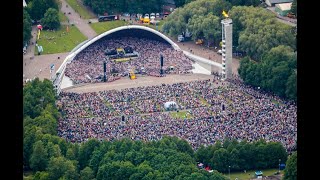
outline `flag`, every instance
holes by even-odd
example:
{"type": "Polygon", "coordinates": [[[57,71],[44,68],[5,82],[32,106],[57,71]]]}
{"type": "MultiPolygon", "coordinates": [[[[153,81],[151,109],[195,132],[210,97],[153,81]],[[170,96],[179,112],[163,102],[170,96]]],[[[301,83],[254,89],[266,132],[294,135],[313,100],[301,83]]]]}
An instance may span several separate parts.
{"type": "Polygon", "coordinates": [[[227,18],[229,17],[227,13],[223,10],[222,15],[227,18]]]}

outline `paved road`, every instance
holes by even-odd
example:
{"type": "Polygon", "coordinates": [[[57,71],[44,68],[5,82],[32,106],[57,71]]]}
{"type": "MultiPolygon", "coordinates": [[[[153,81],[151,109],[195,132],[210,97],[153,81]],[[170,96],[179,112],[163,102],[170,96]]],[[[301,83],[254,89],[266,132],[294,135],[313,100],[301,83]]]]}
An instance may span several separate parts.
{"type": "Polygon", "coordinates": [[[36,56],[32,59],[24,59],[23,70],[23,78],[24,82],[26,79],[32,79],[35,77],[39,77],[40,80],[43,80],[45,78],[49,79],[50,77],[50,65],[53,63],[55,66],[55,70],[57,70],[60,66],[64,60],[65,58],[69,53],[68,52],[66,53],[51,54],[45,55],[36,56]],[[60,57],[60,59],[57,58],[60,57]]]}
{"type": "Polygon", "coordinates": [[[89,25],[87,20],[80,18],[80,15],[77,13],[75,11],[65,0],[61,0],[62,4],[61,9],[62,13],[66,13],[67,18],[68,17],[70,24],[74,24],[80,31],[83,34],[89,39],[90,39],[96,36],[97,34],[89,25]],[[72,14],[67,14],[70,12],[72,14]],[[68,7],[65,6],[68,5],[68,7]]]}
{"type": "MultiPolygon", "coordinates": [[[[133,88],[143,86],[145,86],[160,85],[164,83],[167,84],[171,84],[179,82],[187,82],[197,80],[213,79],[213,75],[195,74],[191,74],[187,75],[168,75],[165,77],[157,77],[147,76],[143,77],[139,75],[137,75],[137,79],[131,81],[128,77],[124,77],[120,79],[113,82],[103,83],[88,84],[76,87],[72,87],[63,89],[62,91],[69,92],[85,93],[86,92],[96,92],[106,90],[116,89],[133,88]]],[[[220,84],[216,84],[221,86],[221,81],[220,84]]]]}
{"type": "Polygon", "coordinates": [[[287,17],[280,16],[275,10],[275,7],[267,7],[267,9],[277,15],[277,20],[288,25],[295,27],[297,24],[297,19],[295,19],[287,17]]]}

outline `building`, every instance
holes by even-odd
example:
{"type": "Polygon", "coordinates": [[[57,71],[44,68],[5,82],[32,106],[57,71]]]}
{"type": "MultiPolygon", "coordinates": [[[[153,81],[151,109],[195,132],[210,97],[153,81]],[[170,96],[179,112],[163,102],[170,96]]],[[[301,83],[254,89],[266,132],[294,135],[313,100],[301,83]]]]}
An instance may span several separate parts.
{"type": "Polygon", "coordinates": [[[222,79],[227,79],[232,77],[232,19],[228,18],[227,19],[223,19],[221,22],[222,26],[222,79]]]}
{"type": "Polygon", "coordinates": [[[292,3],[284,3],[280,4],[276,4],[275,6],[275,10],[279,15],[284,16],[285,16],[289,13],[291,9],[292,3]]]}
{"type": "Polygon", "coordinates": [[[287,3],[291,3],[294,1],[292,0],[265,0],[265,3],[269,6],[275,6],[276,4],[287,3]]]}

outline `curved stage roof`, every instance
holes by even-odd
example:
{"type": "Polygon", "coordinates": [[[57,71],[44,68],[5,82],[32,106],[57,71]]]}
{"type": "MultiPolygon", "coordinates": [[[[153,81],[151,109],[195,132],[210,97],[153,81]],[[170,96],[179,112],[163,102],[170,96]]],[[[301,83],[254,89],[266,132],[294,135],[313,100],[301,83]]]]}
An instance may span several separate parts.
{"type": "MultiPolygon", "coordinates": [[[[160,32],[153,29],[145,26],[135,25],[129,25],[125,26],[122,26],[105,32],[91,39],[85,41],[76,46],[65,59],[62,64],[56,72],[56,76],[53,82],[54,85],[58,91],[59,95],[62,79],[64,75],[64,71],[66,67],[66,64],[73,60],[74,57],[79,53],[97,41],[111,38],[124,36],[128,37],[129,36],[133,37],[148,38],[170,44],[175,50],[177,50],[181,51],[181,50],[177,44],[175,43],[169,38],[160,32]]],[[[183,51],[187,56],[193,59],[199,60],[200,57],[193,55],[193,57],[192,58],[189,52],[183,51]]],[[[222,65],[208,60],[209,61],[205,63],[220,67],[222,65]]]]}

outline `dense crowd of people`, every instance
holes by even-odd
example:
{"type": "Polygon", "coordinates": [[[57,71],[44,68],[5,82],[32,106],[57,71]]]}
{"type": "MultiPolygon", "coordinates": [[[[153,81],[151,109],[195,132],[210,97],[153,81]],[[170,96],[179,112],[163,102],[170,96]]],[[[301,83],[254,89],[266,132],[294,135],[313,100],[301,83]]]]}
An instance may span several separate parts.
{"type": "Polygon", "coordinates": [[[176,74],[191,73],[192,67],[192,61],[185,56],[182,51],[178,51],[173,49],[170,44],[154,40],[144,38],[124,37],[105,39],[101,39],[88,47],[78,54],[76,56],[66,67],[65,75],[69,77],[75,84],[95,82],[101,82],[103,74],[103,62],[107,61],[107,80],[112,81],[117,79],[120,77],[128,76],[129,72],[133,71],[140,72],[142,69],[147,75],[156,76],[160,76],[160,54],[163,54],[164,62],[163,68],[167,74],[176,74]],[[105,52],[119,48],[124,48],[126,47],[130,47],[140,55],[136,58],[125,62],[116,62],[113,60],[106,57],[105,52]]]}
{"type": "Polygon", "coordinates": [[[245,139],[249,141],[253,141],[262,138],[268,141],[277,141],[282,143],[288,151],[296,150],[297,130],[297,106],[292,102],[288,102],[261,92],[245,85],[236,80],[225,81],[223,86],[217,84],[222,83],[217,79],[208,79],[189,82],[143,87],[78,94],[79,93],[62,92],[59,97],[63,118],[59,120],[59,128],[58,132],[60,136],[72,142],[80,142],[85,141],[89,138],[94,138],[112,140],[127,137],[136,140],[141,140],[148,141],[161,139],[164,135],[175,136],[185,139],[196,149],[201,145],[209,145],[225,138],[234,138],[240,140],[245,139]],[[173,111],[165,111],[164,102],[173,101],[177,103],[177,111],[186,114],[179,117],[173,116],[173,111]]]}

